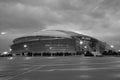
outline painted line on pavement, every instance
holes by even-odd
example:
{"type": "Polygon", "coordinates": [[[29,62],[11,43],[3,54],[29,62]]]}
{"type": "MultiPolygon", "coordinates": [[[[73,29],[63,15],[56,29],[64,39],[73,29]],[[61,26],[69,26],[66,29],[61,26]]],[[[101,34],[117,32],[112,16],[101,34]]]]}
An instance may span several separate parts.
{"type": "Polygon", "coordinates": [[[31,70],[26,71],[17,75],[14,76],[7,79],[5,80],[10,80],[17,77],[25,74],[36,70],[41,68],[45,66],[40,66],[31,70]]]}

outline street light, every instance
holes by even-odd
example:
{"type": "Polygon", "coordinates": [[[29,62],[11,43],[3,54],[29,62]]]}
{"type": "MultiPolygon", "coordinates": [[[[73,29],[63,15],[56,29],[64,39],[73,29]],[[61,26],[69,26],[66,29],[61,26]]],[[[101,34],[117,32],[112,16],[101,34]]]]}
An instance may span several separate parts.
{"type": "Polygon", "coordinates": [[[5,33],[7,32],[1,32],[0,34],[3,35],[7,34],[5,33]]]}
{"type": "Polygon", "coordinates": [[[23,47],[24,45],[25,51],[22,55],[27,56],[28,52],[28,45],[24,44],[23,47]]]}
{"type": "Polygon", "coordinates": [[[10,54],[6,51],[2,53],[5,55],[10,54]]]}
{"type": "Polygon", "coordinates": [[[114,45],[110,45],[111,48],[114,48],[114,45]]]}
{"type": "Polygon", "coordinates": [[[120,50],[117,51],[120,52],[120,50]]]}

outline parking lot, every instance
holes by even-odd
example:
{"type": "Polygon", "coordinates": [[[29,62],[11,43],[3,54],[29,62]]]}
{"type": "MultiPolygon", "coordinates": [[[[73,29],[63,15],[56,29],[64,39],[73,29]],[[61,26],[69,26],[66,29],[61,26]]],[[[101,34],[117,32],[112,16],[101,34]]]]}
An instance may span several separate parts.
{"type": "Polygon", "coordinates": [[[119,80],[120,78],[120,58],[118,57],[9,57],[5,58],[0,58],[0,80],[68,80],[66,79],[71,80],[119,80]]]}

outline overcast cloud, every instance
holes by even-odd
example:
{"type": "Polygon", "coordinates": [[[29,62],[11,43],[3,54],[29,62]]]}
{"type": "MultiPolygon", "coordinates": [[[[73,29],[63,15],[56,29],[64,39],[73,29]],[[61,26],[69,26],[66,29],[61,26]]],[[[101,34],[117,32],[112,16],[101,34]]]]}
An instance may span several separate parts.
{"type": "Polygon", "coordinates": [[[5,32],[8,34],[4,35],[0,35],[0,51],[8,49],[10,44],[12,44],[12,41],[14,38],[30,34],[39,32],[40,30],[47,29],[55,29],[70,30],[75,31],[92,36],[106,42],[119,46],[120,44],[120,36],[119,38],[120,32],[120,0],[0,0],[0,32],[5,32]]]}

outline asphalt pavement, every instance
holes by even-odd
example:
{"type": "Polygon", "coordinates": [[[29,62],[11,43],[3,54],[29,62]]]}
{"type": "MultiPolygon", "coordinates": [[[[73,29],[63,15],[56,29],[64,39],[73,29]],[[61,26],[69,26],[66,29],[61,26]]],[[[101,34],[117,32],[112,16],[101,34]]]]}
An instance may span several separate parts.
{"type": "Polygon", "coordinates": [[[120,80],[120,58],[118,57],[3,57],[5,58],[0,58],[0,80],[120,80]]]}

